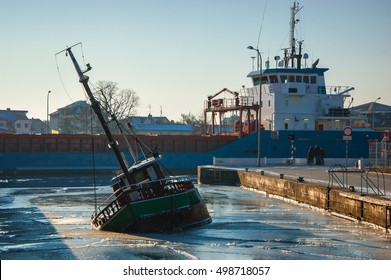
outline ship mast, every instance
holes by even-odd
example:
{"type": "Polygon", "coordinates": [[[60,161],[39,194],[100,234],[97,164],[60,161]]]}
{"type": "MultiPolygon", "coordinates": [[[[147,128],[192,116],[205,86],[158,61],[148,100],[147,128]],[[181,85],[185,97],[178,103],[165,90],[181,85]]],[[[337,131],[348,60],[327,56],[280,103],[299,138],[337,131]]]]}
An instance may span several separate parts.
{"type": "Polygon", "coordinates": [[[97,116],[100,123],[109,141],[109,146],[113,151],[120,165],[122,171],[126,179],[128,184],[134,182],[128,171],[127,166],[122,156],[117,143],[114,138],[103,116],[99,102],[94,97],[88,84],[89,77],[83,74],[92,69],[87,63],[87,70],[83,72],[80,67],[77,61],[72,52],[71,47],[66,49],[66,53],[69,54],[79,77],[79,82],[83,84],[86,92],[91,103],[91,106],[97,116]]]}
{"type": "Polygon", "coordinates": [[[290,43],[291,53],[290,57],[291,61],[291,67],[294,68],[294,60],[296,57],[297,61],[297,68],[301,69],[301,42],[299,42],[300,44],[299,54],[297,56],[296,53],[296,41],[294,32],[295,28],[295,24],[299,21],[295,19],[296,14],[304,7],[299,7],[299,2],[298,4],[295,0],[291,9],[290,31],[290,43]]]}

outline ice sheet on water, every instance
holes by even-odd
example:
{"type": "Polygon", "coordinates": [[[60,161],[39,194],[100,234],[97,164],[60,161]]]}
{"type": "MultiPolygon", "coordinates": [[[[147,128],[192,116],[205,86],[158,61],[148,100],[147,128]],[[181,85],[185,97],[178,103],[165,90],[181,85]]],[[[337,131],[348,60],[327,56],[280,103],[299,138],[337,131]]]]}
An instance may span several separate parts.
{"type": "MultiPolygon", "coordinates": [[[[213,217],[213,222],[206,226],[181,232],[166,234],[124,234],[90,230],[90,213],[94,211],[91,202],[83,199],[93,189],[89,187],[34,188],[0,189],[0,195],[12,197],[15,201],[9,200],[7,205],[16,208],[7,211],[9,218],[15,212],[21,213],[19,222],[5,225],[9,220],[5,219],[0,221],[0,231],[8,231],[10,235],[19,230],[21,221],[32,218],[32,213],[42,227],[42,236],[31,236],[31,246],[21,239],[17,247],[6,247],[10,249],[21,250],[22,254],[13,256],[22,256],[28,252],[40,252],[47,249],[53,252],[58,248],[66,248],[65,243],[79,258],[104,259],[271,259],[368,259],[391,258],[391,253],[387,245],[391,244],[381,231],[378,236],[360,224],[350,222],[297,205],[292,205],[263,194],[242,189],[223,186],[203,186],[202,195],[207,198],[209,210],[213,217]],[[50,224],[55,225],[51,232],[52,236],[47,236],[47,228],[43,217],[36,211],[41,211],[50,224]],[[48,241],[46,248],[43,241],[46,237],[48,241]],[[31,206],[19,209],[22,204],[31,206]]],[[[97,192],[102,197],[111,192],[110,188],[100,187],[97,192]]],[[[65,251],[52,254],[53,258],[61,257],[65,251]]],[[[0,208],[5,206],[0,203],[0,208]]]]}

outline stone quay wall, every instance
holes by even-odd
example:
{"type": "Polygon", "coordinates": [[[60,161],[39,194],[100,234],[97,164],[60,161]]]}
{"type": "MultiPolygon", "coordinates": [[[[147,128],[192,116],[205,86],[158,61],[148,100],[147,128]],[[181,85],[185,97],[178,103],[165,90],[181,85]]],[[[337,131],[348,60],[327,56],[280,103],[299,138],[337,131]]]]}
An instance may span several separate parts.
{"type": "Polygon", "coordinates": [[[391,200],[377,195],[367,195],[363,196],[358,193],[352,192],[348,189],[333,187],[326,187],[318,185],[314,183],[297,180],[285,179],[283,176],[277,177],[268,176],[261,172],[257,172],[241,169],[207,166],[200,166],[198,169],[198,182],[204,184],[215,184],[239,186],[264,192],[269,194],[288,199],[328,211],[332,214],[375,225],[391,232],[391,200]]]}

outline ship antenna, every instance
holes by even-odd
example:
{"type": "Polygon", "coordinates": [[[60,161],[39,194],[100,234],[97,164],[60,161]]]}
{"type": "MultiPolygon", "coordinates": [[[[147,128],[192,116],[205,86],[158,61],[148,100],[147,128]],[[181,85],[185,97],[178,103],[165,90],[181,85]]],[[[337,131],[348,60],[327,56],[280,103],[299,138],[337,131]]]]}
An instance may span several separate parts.
{"type": "Polygon", "coordinates": [[[298,4],[295,0],[293,3],[293,7],[292,5],[291,10],[290,31],[290,41],[291,55],[290,59],[292,59],[292,69],[294,66],[294,59],[296,56],[296,52],[295,47],[296,43],[295,36],[294,32],[296,23],[300,20],[298,20],[295,19],[296,14],[303,8],[303,6],[299,7],[299,2],[298,4]]]}
{"type": "Polygon", "coordinates": [[[267,5],[267,0],[265,2],[265,4],[262,17],[261,22],[260,30],[259,31],[257,45],[257,49],[259,49],[259,44],[262,30],[263,26],[264,19],[265,15],[265,13],[267,5]]]}

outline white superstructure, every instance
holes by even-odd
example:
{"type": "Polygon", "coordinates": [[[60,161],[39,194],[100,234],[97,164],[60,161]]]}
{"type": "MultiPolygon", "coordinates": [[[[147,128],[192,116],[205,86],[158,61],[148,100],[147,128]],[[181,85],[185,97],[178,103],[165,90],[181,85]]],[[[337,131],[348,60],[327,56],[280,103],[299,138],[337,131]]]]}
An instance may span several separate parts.
{"type": "Polygon", "coordinates": [[[266,69],[262,69],[262,65],[259,50],[252,47],[248,48],[258,51],[259,69],[251,72],[247,75],[252,79],[253,87],[246,90],[246,96],[252,96],[259,102],[259,92],[262,92],[261,101],[261,114],[260,119],[263,129],[276,131],[281,130],[324,130],[328,131],[343,130],[343,128],[348,126],[356,130],[360,130],[368,129],[366,116],[360,115],[353,115],[349,108],[344,106],[346,99],[350,97],[349,92],[355,88],[347,86],[326,86],[324,74],[329,68],[317,68],[318,60],[309,67],[302,68],[302,58],[307,59],[307,54],[302,55],[302,41],[295,40],[294,33],[295,24],[298,22],[295,18],[296,13],[302,8],[295,2],[291,8],[291,20],[290,25],[291,31],[290,48],[284,49],[284,56],[281,60],[279,56],[275,56],[276,68],[269,68],[270,62],[266,62],[266,69]]]}

